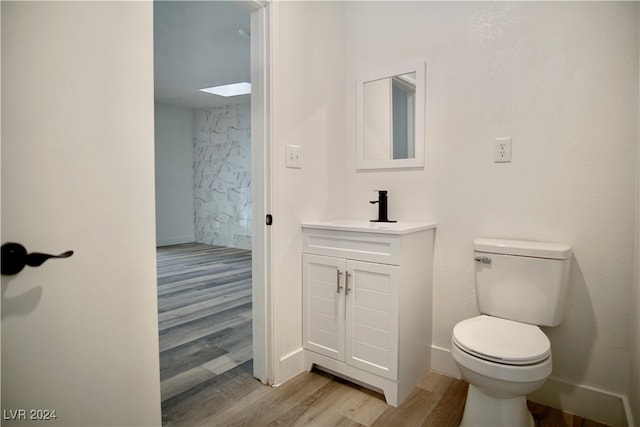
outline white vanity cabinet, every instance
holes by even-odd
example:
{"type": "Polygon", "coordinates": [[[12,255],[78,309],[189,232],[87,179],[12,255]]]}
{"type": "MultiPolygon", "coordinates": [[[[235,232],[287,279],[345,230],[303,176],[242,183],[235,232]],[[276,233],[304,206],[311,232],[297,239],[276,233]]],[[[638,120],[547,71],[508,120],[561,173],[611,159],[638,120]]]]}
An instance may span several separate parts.
{"type": "Polygon", "coordinates": [[[306,369],[310,370],[314,366],[382,391],[389,405],[398,406],[430,369],[432,314],[432,265],[435,224],[373,224],[350,221],[303,224],[303,341],[306,369]]]}
{"type": "Polygon", "coordinates": [[[304,254],[303,259],[304,294],[303,307],[305,323],[304,332],[304,347],[315,352],[393,380],[397,379],[398,304],[398,290],[399,280],[398,267],[394,266],[304,254]]]}

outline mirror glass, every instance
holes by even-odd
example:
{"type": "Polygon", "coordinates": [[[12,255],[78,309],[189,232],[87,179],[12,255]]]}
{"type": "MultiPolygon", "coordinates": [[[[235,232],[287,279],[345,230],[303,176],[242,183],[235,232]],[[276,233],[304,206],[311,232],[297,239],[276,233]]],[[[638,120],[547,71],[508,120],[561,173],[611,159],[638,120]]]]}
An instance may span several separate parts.
{"type": "Polygon", "coordinates": [[[424,65],[410,67],[398,68],[399,72],[389,71],[368,76],[358,81],[358,169],[374,169],[424,167],[424,65]]]}

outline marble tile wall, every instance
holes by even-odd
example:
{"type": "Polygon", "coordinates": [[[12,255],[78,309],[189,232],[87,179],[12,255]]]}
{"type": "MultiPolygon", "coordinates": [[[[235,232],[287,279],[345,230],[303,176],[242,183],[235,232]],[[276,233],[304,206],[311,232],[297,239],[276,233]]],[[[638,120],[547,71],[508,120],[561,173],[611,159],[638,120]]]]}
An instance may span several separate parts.
{"type": "Polygon", "coordinates": [[[250,126],[250,104],[241,104],[194,111],[194,199],[195,233],[196,242],[251,250],[252,209],[251,196],[251,149],[250,126]]]}

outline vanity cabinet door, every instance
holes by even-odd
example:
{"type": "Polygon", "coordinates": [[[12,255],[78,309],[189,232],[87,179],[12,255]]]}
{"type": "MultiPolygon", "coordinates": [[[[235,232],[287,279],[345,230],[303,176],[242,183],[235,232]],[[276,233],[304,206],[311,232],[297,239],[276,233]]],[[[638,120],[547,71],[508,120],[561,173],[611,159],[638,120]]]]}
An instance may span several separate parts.
{"type": "Polygon", "coordinates": [[[303,344],[304,348],[340,361],[344,361],[345,355],[345,300],[344,296],[345,266],[345,260],[336,258],[306,254],[303,254],[303,344]]]}
{"type": "Polygon", "coordinates": [[[346,363],[384,377],[396,380],[398,364],[399,304],[399,267],[389,265],[355,261],[347,261],[346,290],[346,363]]]}

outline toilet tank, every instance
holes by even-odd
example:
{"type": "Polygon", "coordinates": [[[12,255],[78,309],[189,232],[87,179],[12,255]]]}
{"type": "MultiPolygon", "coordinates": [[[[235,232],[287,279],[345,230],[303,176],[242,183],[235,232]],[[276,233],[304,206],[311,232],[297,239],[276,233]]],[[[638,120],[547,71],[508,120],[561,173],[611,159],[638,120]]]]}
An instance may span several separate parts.
{"type": "Polygon", "coordinates": [[[571,254],[571,247],[565,244],[482,238],[476,238],[474,242],[475,279],[478,307],[481,313],[502,318],[543,326],[558,326],[562,320],[566,301],[571,254]]]}

